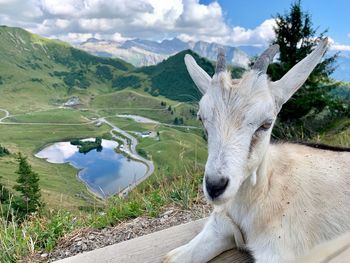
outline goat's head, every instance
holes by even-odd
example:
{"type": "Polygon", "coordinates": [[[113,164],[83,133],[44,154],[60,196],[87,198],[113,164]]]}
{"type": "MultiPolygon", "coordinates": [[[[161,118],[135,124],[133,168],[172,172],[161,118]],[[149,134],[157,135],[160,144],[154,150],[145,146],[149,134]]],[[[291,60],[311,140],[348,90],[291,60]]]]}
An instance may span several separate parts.
{"type": "Polygon", "coordinates": [[[323,39],[313,52],[296,65],[278,81],[273,82],[268,79],[266,72],[268,65],[279,50],[278,45],[273,45],[262,54],[250,71],[245,73],[240,80],[232,80],[229,72],[226,71],[224,51],[219,51],[216,73],[212,78],[202,69],[198,65],[190,55],[185,55],[185,63],[191,77],[203,95],[199,105],[198,116],[201,120],[208,137],[208,158],[205,168],[204,185],[204,192],[208,199],[217,204],[222,203],[234,197],[243,182],[249,178],[255,184],[256,172],[263,160],[267,151],[274,122],[281,107],[302,85],[321,59],[327,47],[327,39],[323,39]]]}

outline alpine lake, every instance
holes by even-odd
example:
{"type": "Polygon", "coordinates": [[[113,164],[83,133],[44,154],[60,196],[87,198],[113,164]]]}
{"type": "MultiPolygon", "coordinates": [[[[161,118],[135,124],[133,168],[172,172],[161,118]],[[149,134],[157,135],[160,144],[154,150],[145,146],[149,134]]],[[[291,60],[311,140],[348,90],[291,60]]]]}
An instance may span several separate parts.
{"type": "MultiPolygon", "coordinates": [[[[54,143],[44,148],[35,155],[36,157],[46,159],[48,162],[57,164],[68,163],[80,171],[76,174],[80,180],[85,183],[89,190],[99,197],[104,198],[104,199],[117,194],[129,186],[134,184],[146,174],[148,167],[142,162],[131,159],[120,153],[117,153],[115,150],[118,145],[115,141],[102,139],[101,148],[97,149],[93,149],[86,153],[79,152],[79,147],[67,141],[54,143]]],[[[84,141],[90,140],[94,139],[89,138],[84,141]]]]}

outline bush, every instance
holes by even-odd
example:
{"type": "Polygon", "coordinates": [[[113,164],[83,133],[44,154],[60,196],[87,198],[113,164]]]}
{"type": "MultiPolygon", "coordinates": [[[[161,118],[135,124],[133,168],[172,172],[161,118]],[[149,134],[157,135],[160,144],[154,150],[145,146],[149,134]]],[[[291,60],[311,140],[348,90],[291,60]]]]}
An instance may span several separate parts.
{"type": "Polygon", "coordinates": [[[3,148],[0,144],[0,157],[2,157],[10,154],[9,150],[4,147],[3,148]]]}
{"type": "Polygon", "coordinates": [[[145,158],[147,158],[147,152],[142,148],[137,148],[137,151],[139,155],[145,158]]]}
{"type": "Polygon", "coordinates": [[[103,148],[102,145],[102,140],[100,137],[96,137],[94,142],[90,141],[72,140],[70,143],[73,145],[77,145],[79,148],[79,152],[85,154],[96,148],[97,152],[101,152],[103,148]]]}

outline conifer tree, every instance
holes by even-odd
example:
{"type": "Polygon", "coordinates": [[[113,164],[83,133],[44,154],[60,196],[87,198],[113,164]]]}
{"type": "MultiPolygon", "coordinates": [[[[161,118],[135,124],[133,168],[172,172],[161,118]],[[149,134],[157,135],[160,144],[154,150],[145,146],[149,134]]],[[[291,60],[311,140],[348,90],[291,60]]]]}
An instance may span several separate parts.
{"type": "Polygon", "coordinates": [[[20,197],[17,197],[15,203],[14,207],[17,211],[20,217],[24,217],[24,216],[34,212],[38,211],[42,205],[41,200],[41,195],[39,185],[39,177],[37,173],[32,170],[32,168],[28,162],[26,157],[19,153],[17,158],[19,165],[18,170],[15,172],[18,174],[18,178],[16,181],[18,184],[14,186],[14,189],[21,193],[20,197]]]}
{"type": "MultiPolygon", "coordinates": [[[[280,45],[280,51],[279,62],[270,65],[268,73],[273,81],[279,79],[295,65],[310,53],[317,44],[316,35],[316,31],[313,27],[310,14],[303,11],[300,0],[292,3],[289,12],[283,15],[277,14],[275,18],[276,24],[275,30],[276,38],[273,42],[280,45]]],[[[331,57],[327,57],[317,66],[303,86],[283,107],[279,115],[282,121],[292,120],[296,120],[304,116],[313,110],[316,114],[321,111],[327,106],[333,105],[332,99],[329,95],[329,90],[334,87],[331,83],[330,76],[334,70],[334,63],[337,57],[337,53],[331,57]]],[[[323,38],[325,31],[318,36],[323,38]]]]}

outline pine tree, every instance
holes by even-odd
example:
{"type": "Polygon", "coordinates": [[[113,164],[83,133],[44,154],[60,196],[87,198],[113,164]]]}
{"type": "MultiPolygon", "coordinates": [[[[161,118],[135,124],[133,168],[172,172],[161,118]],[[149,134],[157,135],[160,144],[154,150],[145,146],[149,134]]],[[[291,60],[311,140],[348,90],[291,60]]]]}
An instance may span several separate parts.
{"type": "Polygon", "coordinates": [[[14,207],[17,211],[20,217],[23,217],[31,213],[38,211],[42,205],[41,200],[41,195],[39,185],[39,177],[37,173],[32,170],[32,168],[28,162],[26,157],[19,153],[17,158],[19,165],[18,170],[15,172],[18,174],[18,178],[16,181],[18,184],[14,186],[14,189],[21,193],[21,196],[16,198],[15,202],[14,207]]]}
{"type": "MultiPolygon", "coordinates": [[[[310,14],[302,10],[300,0],[291,5],[289,12],[283,15],[277,14],[275,18],[276,24],[275,30],[276,38],[273,43],[279,44],[280,48],[280,53],[279,62],[270,65],[268,72],[272,80],[280,79],[283,75],[302,59],[308,55],[317,44],[316,37],[316,31],[313,27],[310,14]]],[[[317,66],[303,86],[283,107],[279,115],[282,121],[292,120],[296,120],[308,114],[312,109],[316,115],[328,105],[338,106],[333,103],[328,91],[335,86],[331,85],[330,75],[334,70],[334,63],[337,57],[337,54],[325,59],[317,66]]],[[[323,38],[325,31],[318,36],[323,38]]]]}

